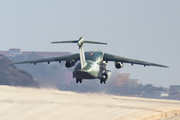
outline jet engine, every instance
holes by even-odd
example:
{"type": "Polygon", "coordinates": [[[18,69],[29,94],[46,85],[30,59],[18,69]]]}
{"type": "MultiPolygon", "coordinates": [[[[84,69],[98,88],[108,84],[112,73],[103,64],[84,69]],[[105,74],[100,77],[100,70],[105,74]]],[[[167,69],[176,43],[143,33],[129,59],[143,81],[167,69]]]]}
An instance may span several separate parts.
{"type": "Polygon", "coordinates": [[[124,65],[123,63],[119,62],[115,62],[115,67],[118,69],[122,68],[124,65]]]}
{"type": "Polygon", "coordinates": [[[110,78],[111,76],[111,71],[110,70],[106,70],[106,72],[102,74],[101,78],[102,80],[106,80],[110,78]]]}
{"type": "Polygon", "coordinates": [[[72,67],[75,65],[76,61],[74,60],[70,60],[72,61],[66,61],[65,65],[67,68],[72,67]]]}

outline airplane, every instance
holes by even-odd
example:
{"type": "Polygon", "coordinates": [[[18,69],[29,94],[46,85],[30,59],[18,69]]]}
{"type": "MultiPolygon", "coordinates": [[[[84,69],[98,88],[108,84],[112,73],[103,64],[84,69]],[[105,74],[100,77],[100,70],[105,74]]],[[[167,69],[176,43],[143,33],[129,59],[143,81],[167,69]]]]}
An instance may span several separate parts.
{"type": "Polygon", "coordinates": [[[116,68],[119,69],[123,67],[124,65],[124,63],[129,63],[132,65],[137,64],[147,66],[153,66],[169,68],[168,66],[158,64],[154,63],[137,60],[123,57],[106,53],[100,50],[96,49],[92,51],[84,52],[84,48],[83,47],[84,43],[94,44],[98,44],[107,45],[107,43],[101,42],[92,41],[84,40],[83,36],[78,39],[80,40],[62,41],[51,42],[52,44],[61,43],[77,43],[77,44],[79,47],[79,53],[63,56],[57,57],[47,58],[35,60],[31,60],[27,61],[12,63],[14,64],[33,63],[36,65],[36,63],[47,62],[48,64],[51,62],[57,62],[61,63],[61,61],[66,61],[65,66],[68,68],[73,67],[77,62],[77,64],[74,69],[73,74],[73,78],[76,78],[76,83],[82,83],[82,80],[85,79],[99,79],[101,84],[103,83],[105,84],[108,79],[109,79],[111,75],[111,71],[110,70],[106,70],[106,66],[108,62],[109,61],[113,61],[116,68]]]}

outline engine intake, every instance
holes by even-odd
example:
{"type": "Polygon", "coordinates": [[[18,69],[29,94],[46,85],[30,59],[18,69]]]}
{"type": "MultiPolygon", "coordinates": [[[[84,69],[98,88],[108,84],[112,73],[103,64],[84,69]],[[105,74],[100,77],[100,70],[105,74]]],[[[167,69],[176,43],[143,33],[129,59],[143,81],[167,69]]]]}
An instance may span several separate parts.
{"type": "Polygon", "coordinates": [[[67,68],[72,67],[75,65],[76,61],[74,60],[70,60],[72,61],[66,61],[65,65],[67,68]]]}
{"type": "Polygon", "coordinates": [[[124,65],[123,63],[119,62],[115,62],[115,67],[118,69],[122,68],[124,65]]]}

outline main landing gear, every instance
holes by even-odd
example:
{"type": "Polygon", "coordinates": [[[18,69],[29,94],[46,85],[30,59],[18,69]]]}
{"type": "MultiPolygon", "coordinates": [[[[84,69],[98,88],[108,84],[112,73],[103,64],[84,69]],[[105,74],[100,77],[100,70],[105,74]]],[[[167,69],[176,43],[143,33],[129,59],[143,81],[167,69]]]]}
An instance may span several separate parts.
{"type": "Polygon", "coordinates": [[[106,84],[106,80],[100,80],[101,85],[102,83],[106,84]]]}
{"type": "Polygon", "coordinates": [[[76,83],[80,82],[81,83],[82,83],[82,79],[77,79],[76,77],[76,83]]]}

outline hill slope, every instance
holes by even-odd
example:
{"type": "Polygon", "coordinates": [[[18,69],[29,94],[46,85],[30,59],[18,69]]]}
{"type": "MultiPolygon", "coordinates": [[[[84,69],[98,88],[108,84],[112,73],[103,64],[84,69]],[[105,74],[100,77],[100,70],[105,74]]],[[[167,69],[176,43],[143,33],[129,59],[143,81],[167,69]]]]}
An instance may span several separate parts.
{"type": "Polygon", "coordinates": [[[26,86],[37,87],[38,85],[38,83],[34,81],[32,75],[27,72],[23,70],[17,69],[17,67],[13,65],[9,65],[12,64],[12,61],[11,61],[2,55],[0,55],[0,85],[4,85],[17,86],[26,86]]]}

